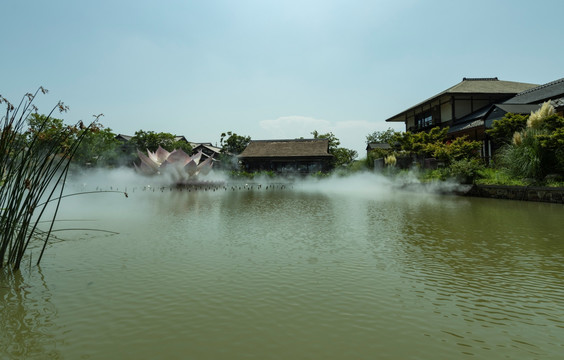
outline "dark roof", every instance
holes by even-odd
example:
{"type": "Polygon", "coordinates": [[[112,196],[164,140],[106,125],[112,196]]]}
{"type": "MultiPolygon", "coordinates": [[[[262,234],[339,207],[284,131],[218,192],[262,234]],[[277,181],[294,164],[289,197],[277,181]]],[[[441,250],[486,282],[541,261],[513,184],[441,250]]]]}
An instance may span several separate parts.
{"type": "Polygon", "coordinates": [[[180,135],[181,136],[175,135],[175,141],[182,141],[188,143],[189,143],[187,139],[184,136],[180,135]]]}
{"type": "Polygon", "coordinates": [[[218,147],[214,146],[210,143],[191,143],[193,150],[195,150],[201,148],[206,148],[216,153],[220,153],[222,149],[218,147]]]}
{"type": "Polygon", "coordinates": [[[381,149],[391,149],[391,145],[388,143],[369,143],[367,146],[366,150],[381,149]]]}
{"type": "Polygon", "coordinates": [[[449,128],[448,133],[451,134],[457,132],[471,129],[480,127],[484,125],[484,121],[480,119],[476,119],[478,120],[472,120],[462,123],[458,123],[454,125],[449,128]]]}
{"type": "Polygon", "coordinates": [[[538,86],[535,84],[524,83],[499,80],[497,77],[493,78],[465,78],[461,82],[417,104],[386,120],[387,122],[394,121],[405,121],[399,117],[408,112],[420,107],[425,104],[436,100],[445,95],[464,94],[506,94],[510,96],[513,94],[517,94],[526,90],[538,86]]]}
{"type": "Polygon", "coordinates": [[[501,119],[508,113],[519,114],[529,114],[533,111],[537,111],[540,106],[539,104],[495,104],[485,117],[485,124],[486,128],[491,128],[493,125],[493,121],[501,119]]]}
{"type": "Polygon", "coordinates": [[[491,108],[496,105],[487,105],[467,115],[456,120],[453,125],[455,125],[465,123],[476,120],[483,119],[486,115],[491,109],[491,108]]]}
{"type": "Polygon", "coordinates": [[[117,134],[119,135],[116,135],[115,139],[123,141],[130,141],[133,136],[126,135],[122,134],[117,134]]]}
{"type": "Polygon", "coordinates": [[[457,120],[449,129],[448,134],[477,127],[486,126],[487,128],[491,128],[493,121],[503,118],[506,113],[523,114],[527,114],[538,109],[540,105],[536,104],[502,104],[488,105],[480,109],[457,120]]]}
{"type": "MultiPolygon", "coordinates": [[[[130,141],[133,136],[121,134],[117,134],[115,138],[119,140],[128,141],[130,141]]],[[[184,136],[179,136],[175,135],[175,141],[181,141],[188,142],[184,136]]]]}
{"type": "Polygon", "coordinates": [[[329,157],[333,156],[328,153],[329,140],[325,139],[296,139],[292,140],[252,140],[245,149],[239,156],[241,158],[256,158],[279,157],[329,157]]]}
{"type": "Polygon", "coordinates": [[[562,78],[557,80],[523,91],[503,103],[510,104],[523,104],[538,103],[543,102],[547,100],[555,100],[564,97],[564,78],[562,78]]]}

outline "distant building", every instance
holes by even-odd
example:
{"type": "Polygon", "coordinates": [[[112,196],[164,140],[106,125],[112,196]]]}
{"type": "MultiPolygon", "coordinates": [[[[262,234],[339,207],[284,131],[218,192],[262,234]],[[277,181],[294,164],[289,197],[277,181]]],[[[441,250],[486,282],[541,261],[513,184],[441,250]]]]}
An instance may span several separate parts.
{"type": "Polygon", "coordinates": [[[133,136],[126,135],[122,134],[117,134],[115,138],[116,139],[122,142],[122,143],[126,143],[130,141],[133,137],[133,136]]]}
{"type": "Polygon", "coordinates": [[[390,144],[386,143],[369,143],[366,148],[367,153],[367,157],[369,155],[371,151],[378,149],[386,150],[390,150],[392,148],[390,144]]]}
{"type": "Polygon", "coordinates": [[[303,174],[327,171],[331,169],[331,164],[333,157],[328,151],[329,143],[328,139],[296,139],[292,140],[252,140],[245,149],[238,157],[246,171],[252,172],[257,171],[273,171],[279,173],[299,173],[303,174]]]}
{"type": "Polygon", "coordinates": [[[190,143],[193,149],[193,153],[199,152],[200,150],[205,158],[212,157],[216,160],[218,161],[222,149],[218,147],[212,145],[212,143],[190,143]]]}
{"type": "Polygon", "coordinates": [[[538,109],[543,102],[550,100],[555,109],[561,116],[564,112],[564,78],[542,85],[505,81],[501,81],[496,78],[464,78],[462,82],[418,104],[413,106],[386,120],[390,122],[405,122],[407,131],[416,132],[427,131],[434,127],[449,127],[448,137],[454,138],[466,135],[471,140],[481,141],[483,145],[481,152],[482,157],[489,159],[496,147],[484,130],[493,127],[493,121],[503,118],[507,113],[522,114],[528,114],[538,109]]]}

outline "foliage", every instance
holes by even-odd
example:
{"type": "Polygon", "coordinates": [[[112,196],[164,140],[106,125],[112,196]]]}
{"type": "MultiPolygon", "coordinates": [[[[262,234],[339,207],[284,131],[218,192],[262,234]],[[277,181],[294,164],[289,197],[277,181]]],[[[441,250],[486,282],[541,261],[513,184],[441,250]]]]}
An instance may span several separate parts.
{"type": "Polygon", "coordinates": [[[538,137],[541,133],[541,130],[532,129],[528,129],[520,133],[513,143],[501,148],[496,155],[496,161],[498,165],[505,169],[511,175],[517,177],[536,179],[541,179],[544,175],[547,169],[547,155],[542,148],[538,137]]]}
{"type": "Polygon", "coordinates": [[[396,133],[393,137],[394,143],[398,143],[401,150],[419,155],[431,156],[436,149],[435,144],[444,143],[449,128],[442,128],[436,127],[427,132],[422,132],[414,133],[408,132],[396,133]]]}
{"type": "Polygon", "coordinates": [[[2,119],[2,125],[0,135],[0,172],[2,180],[0,187],[0,268],[6,265],[12,266],[15,270],[19,269],[23,257],[31,241],[39,234],[43,234],[43,246],[37,262],[39,264],[52,230],[59,206],[71,160],[84,136],[88,127],[73,126],[56,128],[63,123],[59,121],[51,121],[51,115],[55,110],[66,111],[67,107],[61,101],[47,116],[29,115],[36,109],[32,102],[40,90],[44,94],[46,90],[41,87],[33,94],[26,94],[18,107],[15,107],[0,95],[0,104],[6,103],[6,114],[2,119]],[[51,220],[49,230],[44,234],[37,228],[50,200],[56,200],[56,209],[51,220]],[[27,141],[21,141],[28,118],[32,120],[32,126],[25,136],[27,141]],[[53,195],[59,193],[58,197],[53,195]]]}
{"type": "Polygon", "coordinates": [[[497,164],[513,176],[521,178],[530,178],[541,182],[546,175],[564,171],[564,118],[554,114],[554,110],[548,101],[542,105],[540,109],[530,114],[526,129],[514,133],[512,142],[507,144],[497,152],[496,157],[497,164]]]}
{"type": "Polygon", "coordinates": [[[385,165],[390,166],[395,166],[397,162],[397,159],[395,155],[391,154],[384,158],[384,161],[385,165]]]}
{"type": "Polygon", "coordinates": [[[446,136],[449,128],[442,128],[436,127],[427,132],[412,133],[410,132],[396,133],[393,140],[398,143],[401,151],[412,153],[419,156],[429,157],[433,157],[448,164],[464,159],[477,158],[481,147],[481,142],[468,140],[466,136],[456,138],[453,140],[446,141],[446,136]]]}
{"type": "Polygon", "coordinates": [[[550,116],[555,114],[555,109],[550,103],[550,101],[545,101],[537,111],[531,113],[527,121],[527,128],[531,128],[538,129],[542,128],[544,120],[550,116]]]}
{"type": "Polygon", "coordinates": [[[530,184],[520,179],[516,178],[512,176],[504,170],[490,167],[484,168],[478,171],[475,181],[476,184],[489,185],[495,185],[518,186],[525,186],[530,184]]]}
{"type": "Polygon", "coordinates": [[[485,169],[485,165],[481,159],[474,158],[470,159],[465,158],[453,161],[449,166],[423,172],[422,177],[424,181],[435,180],[447,181],[445,180],[453,179],[460,183],[467,184],[473,183],[482,176],[481,172],[485,169]]]}
{"type": "Polygon", "coordinates": [[[230,155],[237,155],[243,152],[251,140],[251,136],[242,136],[230,131],[226,133],[222,133],[220,136],[220,142],[222,149],[222,153],[230,155]]]}
{"type": "Polygon", "coordinates": [[[85,133],[83,138],[73,158],[73,163],[81,165],[95,166],[106,165],[116,165],[120,154],[118,150],[121,143],[115,138],[116,135],[112,132],[110,128],[106,128],[102,125],[94,122],[85,133]]]}
{"type": "Polygon", "coordinates": [[[352,164],[358,155],[358,154],[355,150],[349,149],[343,147],[339,147],[341,141],[331,132],[324,134],[319,134],[317,129],[310,133],[314,136],[314,139],[327,139],[329,143],[328,151],[333,157],[333,165],[336,167],[348,166],[352,164]]]}
{"type": "Polygon", "coordinates": [[[182,149],[185,153],[190,154],[192,151],[192,147],[188,142],[180,140],[176,140],[176,136],[170,133],[162,132],[157,133],[153,131],[146,131],[140,130],[135,132],[134,137],[129,141],[140,151],[144,151],[148,150],[153,152],[157,150],[159,146],[168,151],[172,151],[176,149],[182,149]]]}
{"type": "Polygon", "coordinates": [[[259,177],[274,178],[276,174],[272,171],[265,171],[251,172],[232,170],[229,174],[229,176],[233,179],[253,179],[257,177],[259,177]]]}
{"type": "Polygon", "coordinates": [[[343,147],[339,147],[330,152],[334,157],[334,164],[336,167],[349,166],[354,162],[358,155],[357,151],[343,147]]]}
{"type": "Polygon", "coordinates": [[[312,173],[311,172],[310,177],[317,179],[327,178],[331,176],[332,175],[328,172],[327,172],[317,171],[319,172],[312,173]]]}
{"type": "Polygon", "coordinates": [[[510,143],[515,132],[521,131],[526,127],[527,123],[528,115],[515,114],[511,113],[506,113],[502,119],[498,120],[494,120],[492,128],[485,131],[491,138],[498,143],[503,144],[510,143]]]}
{"type": "Polygon", "coordinates": [[[479,158],[479,151],[482,146],[480,142],[467,140],[467,136],[461,136],[463,137],[458,137],[451,141],[447,141],[446,143],[438,142],[429,144],[425,147],[425,151],[430,154],[435,158],[448,164],[465,159],[475,158],[479,158]]]}
{"type": "Polygon", "coordinates": [[[353,161],[351,165],[348,167],[349,171],[353,172],[357,172],[364,171],[368,169],[366,158],[364,158],[362,159],[353,161]]]}
{"type": "Polygon", "coordinates": [[[35,140],[37,148],[47,150],[53,147],[59,147],[63,150],[68,149],[71,145],[79,131],[79,127],[75,126],[66,126],[62,119],[53,118],[47,115],[34,113],[27,117],[28,129],[26,133],[27,143],[35,140]]]}
{"type": "Polygon", "coordinates": [[[454,178],[463,183],[473,183],[475,178],[480,177],[480,171],[484,170],[485,166],[483,162],[479,159],[475,158],[470,159],[466,158],[463,158],[458,160],[453,161],[448,168],[450,176],[454,178]]]}
{"type": "Polygon", "coordinates": [[[386,129],[388,130],[382,131],[375,131],[372,133],[366,136],[366,142],[367,144],[374,143],[387,143],[391,145],[393,143],[395,135],[397,134],[395,130],[391,128],[386,129]]]}

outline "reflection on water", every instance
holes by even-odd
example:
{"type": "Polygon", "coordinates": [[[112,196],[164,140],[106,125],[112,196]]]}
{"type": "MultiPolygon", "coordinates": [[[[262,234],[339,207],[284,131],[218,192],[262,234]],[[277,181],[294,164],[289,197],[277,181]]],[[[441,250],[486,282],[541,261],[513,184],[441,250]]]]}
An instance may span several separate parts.
{"type": "Polygon", "coordinates": [[[561,224],[564,208],[556,205],[485,200],[375,190],[346,192],[312,188],[278,190],[191,192],[162,191],[130,193],[130,199],[101,196],[81,202],[60,216],[86,219],[121,235],[79,237],[52,245],[46,253],[41,272],[2,275],[2,312],[0,357],[19,358],[88,358],[306,359],[381,358],[528,358],[557,359],[564,351],[564,247],[561,224]]]}
{"type": "Polygon", "coordinates": [[[57,321],[57,308],[51,301],[51,295],[40,268],[33,274],[26,274],[25,279],[21,272],[13,272],[7,269],[1,270],[0,277],[0,350],[0,358],[15,359],[41,358],[50,359],[60,359],[60,353],[57,349],[58,345],[64,340],[57,338],[56,333],[60,326],[57,321]]]}

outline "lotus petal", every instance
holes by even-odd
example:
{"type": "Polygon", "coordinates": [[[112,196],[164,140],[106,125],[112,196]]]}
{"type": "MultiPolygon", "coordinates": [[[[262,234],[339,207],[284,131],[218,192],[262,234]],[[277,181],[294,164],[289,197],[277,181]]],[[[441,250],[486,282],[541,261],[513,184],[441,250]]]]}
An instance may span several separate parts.
{"type": "Polygon", "coordinates": [[[198,170],[198,166],[196,162],[193,159],[184,166],[185,171],[191,176],[195,175],[198,170]]]}
{"type": "Polygon", "coordinates": [[[170,153],[159,145],[158,149],[154,152],[147,150],[148,156],[149,158],[160,166],[169,157],[170,153]]]}
{"type": "Polygon", "coordinates": [[[167,158],[171,155],[169,154],[171,153],[164,149],[159,145],[159,146],[156,152],[156,155],[160,163],[162,163],[167,160],[167,158]]]}
{"type": "Polygon", "coordinates": [[[139,159],[140,157],[141,162],[149,167],[155,171],[158,171],[159,165],[147,156],[139,151],[138,149],[137,152],[139,159]]]}
{"type": "Polygon", "coordinates": [[[141,173],[145,175],[153,175],[157,173],[157,171],[146,164],[142,162],[141,162],[139,166],[138,165],[134,163],[134,166],[137,172],[141,173]]]}
{"type": "Polygon", "coordinates": [[[197,163],[195,164],[199,164],[203,153],[201,152],[203,151],[199,151],[198,153],[192,156],[192,159],[197,163]]]}
{"type": "Polygon", "coordinates": [[[189,155],[188,155],[181,149],[175,149],[174,151],[170,153],[166,160],[166,161],[170,163],[174,163],[178,162],[179,163],[183,166],[189,163],[192,159],[189,155]]]}
{"type": "Polygon", "coordinates": [[[204,175],[204,176],[208,174],[211,170],[213,166],[213,159],[212,157],[208,157],[205,161],[201,162],[198,166],[198,173],[204,175]]]}

